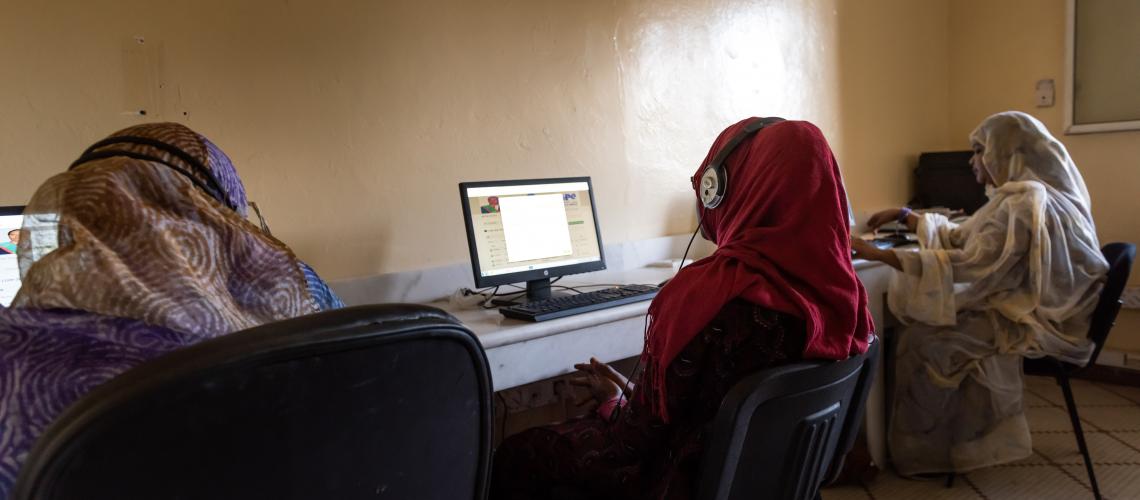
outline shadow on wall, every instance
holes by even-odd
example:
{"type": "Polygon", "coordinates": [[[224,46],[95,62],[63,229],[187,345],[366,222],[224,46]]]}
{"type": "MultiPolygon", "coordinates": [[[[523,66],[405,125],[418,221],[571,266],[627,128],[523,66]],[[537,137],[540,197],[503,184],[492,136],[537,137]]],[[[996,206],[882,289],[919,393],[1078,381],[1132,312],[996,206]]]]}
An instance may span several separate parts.
{"type": "Polygon", "coordinates": [[[802,0],[622,0],[615,2],[560,2],[553,0],[506,0],[490,4],[449,0],[380,2],[349,0],[332,10],[320,1],[204,0],[192,6],[125,0],[110,6],[15,3],[4,18],[21,20],[0,29],[0,63],[21,70],[0,95],[0,108],[11,111],[0,128],[0,184],[12,187],[8,204],[20,204],[50,172],[60,171],[82,148],[114,130],[144,120],[180,120],[211,138],[233,158],[250,192],[266,212],[277,235],[329,279],[440,266],[467,259],[456,185],[460,181],[586,175],[594,177],[604,241],[612,243],[690,232],[694,226],[689,179],[719,131],[743,117],[776,115],[814,121],[834,145],[858,209],[905,200],[906,181],[881,171],[905,171],[908,155],[935,148],[926,140],[935,116],[945,115],[944,69],[930,62],[943,45],[945,19],[932,20],[948,2],[802,0]],[[135,73],[157,86],[155,114],[123,115],[128,104],[121,98],[135,73]],[[139,35],[157,50],[140,67],[125,60],[123,44],[139,35]]]}

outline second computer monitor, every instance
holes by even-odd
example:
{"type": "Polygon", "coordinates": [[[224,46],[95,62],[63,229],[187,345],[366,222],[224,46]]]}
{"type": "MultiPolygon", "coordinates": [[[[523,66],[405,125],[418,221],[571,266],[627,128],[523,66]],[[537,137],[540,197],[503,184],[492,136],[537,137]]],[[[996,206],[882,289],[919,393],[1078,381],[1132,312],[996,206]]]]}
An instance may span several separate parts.
{"type": "Polygon", "coordinates": [[[17,255],[18,251],[18,242],[21,235],[21,228],[23,224],[22,215],[23,207],[0,207],[0,306],[7,307],[11,304],[21,285],[19,268],[17,255]]]}
{"type": "Polygon", "coordinates": [[[484,287],[523,282],[528,282],[528,297],[535,300],[549,295],[549,278],[606,269],[590,177],[477,182],[460,183],[459,187],[476,286],[484,287]]]}

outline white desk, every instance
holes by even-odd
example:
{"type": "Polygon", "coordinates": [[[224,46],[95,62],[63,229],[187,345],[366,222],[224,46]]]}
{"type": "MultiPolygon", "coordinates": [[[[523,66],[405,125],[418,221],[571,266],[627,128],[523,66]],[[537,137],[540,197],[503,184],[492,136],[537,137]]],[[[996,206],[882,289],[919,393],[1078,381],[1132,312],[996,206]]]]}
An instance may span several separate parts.
{"type": "MultiPolygon", "coordinates": [[[[538,323],[506,318],[494,309],[456,309],[446,302],[436,302],[429,305],[443,309],[456,317],[476,334],[485,349],[491,369],[494,389],[498,391],[572,372],[573,365],[595,357],[606,363],[639,355],[642,351],[645,320],[650,301],[644,301],[538,323]]],[[[656,284],[672,276],[675,272],[669,268],[642,268],[626,271],[611,271],[566,277],[559,285],[575,286],[597,283],[656,284]]]]}
{"type": "MultiPolygon", "coordinates": [[[[504,318],[497,310],[471,309],[456,309],[444,301],[430,304],[452,313],[476,334],[484,347],[489,361],[495,390],[501,390],[573,372],[573,364],[588,360],[591,356],[609,362],[640,355],[642,349],[646,313],[651,301],[645,301],[539,323],[504,318]]],[[[866,426],[872,455],[878,464],[885,464],[885,394],[881,364],[867,403],[866,426]]],[[[855,262],[855,268],[869,295],[869,307],[877,325],[883,325],[884,298],[891,272],[890,268],[882,264],[860,260],[855,262]]],[[[567,277],[562,283],[571,286],[595,283],[640,283],[655,284],[674,275],[670,268],[641,268],[627,271],[606,272],[567,277]]]]}

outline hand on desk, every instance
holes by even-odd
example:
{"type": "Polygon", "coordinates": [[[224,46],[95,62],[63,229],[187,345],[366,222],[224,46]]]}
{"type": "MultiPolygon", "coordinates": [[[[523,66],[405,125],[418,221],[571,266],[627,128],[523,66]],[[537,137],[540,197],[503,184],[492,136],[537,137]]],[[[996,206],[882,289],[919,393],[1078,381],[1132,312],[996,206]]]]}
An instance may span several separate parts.
{"type": "Polygon", "coordinates": [[[901,214],[901,209],[893,208],[894,209],[889,209],[878,212],[870,216],[867,221],[867,227],[874,231],[886,223],[892,222],[897,220],[901,214]]]}
{"type": "Polygon", "coordinates": [[[587,388],[591,395],[575,403],[580,406],[588,402],[592,399],[595,404],[601,404],[621,396],[621,386],[627,387],[626,392],[627,396],[632,392],[633,386],[625,376],[607,364],[601,362],[592,357],[589,362],[574,365],[582,376],[570,379],[570,384],[577,386],[587,388]]]}
{"type": "Polygon", "coordinates": [[[852,258],[855,259],[877,260],[878,252],[882,251],[873,245],[868,241],[856,236],[851,236],[851,247],[853,254],[852,258]]]}
{"type": "MultiPolygon", "coordinates": [[[[902,208],[894,208],[881,211],[871,215],[867,222],[867,227],[872,230],[876,230],[883,225],[891,222],[898,221],[903,212],[902,208]]],[[[913,232],[916,230],[919,220],[919,216],[914,213],[909,213],[906,218],[905,222],[909,231],[913,232]]]]}
{"type": "Polygon", "coordinates": [[[879,249],[869,242],[856,236],[851,236],[851,246],[853,253],[852,259],[860,259],[882,262],[891,266],[901,271],[901,263],[894,251],[890,250],[879,249]]]}

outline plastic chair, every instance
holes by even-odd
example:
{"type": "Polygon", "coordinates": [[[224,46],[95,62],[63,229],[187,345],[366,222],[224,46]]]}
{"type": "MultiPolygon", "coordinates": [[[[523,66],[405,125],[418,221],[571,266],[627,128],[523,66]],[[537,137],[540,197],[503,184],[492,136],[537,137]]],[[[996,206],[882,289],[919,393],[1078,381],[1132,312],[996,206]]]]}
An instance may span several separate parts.
{"type": "Polygon", "coordinates": [[[1088,337],[1096,346],[1087,364],[1079,365],[1067,363],[1051,357],[1032,359],[1027,358],[1024,363],[1024,372],[1029,375],[1053,376],[1062,389],[1078,446],[1083,458],[1095,498],[1099,500],[1101,496],[1087,445],[1083,433],[1070,382],[1072,375],[1090,366],[1094,365],[1114,324],[1121,306],[1121,296],[1128,281],[1136,250],[1135,245],[1128,243],[1110,243],[1101,250],[1109,264],[1107,280],[1092,316],[1088,337]]]}
{"type": "Polygon", "coordinates": [[[721,500],[751,498],[805,500],[818,499],[820,486],[838,475],[845,455],[851,449],[861,425],[864,406],[874,376],[880,341],[875,340],[866,353],[838,362],[805,362],[768,369],[747,377],[735,385],[726,396],[712,424],[703,457],[697,497],[702,500],[721,500]]]}
{"type": "Polygon", "coordinates": [[[121,374],[74,404],[40,438],[21,471],[11,500],[100,499],[361,499],[365,498],[482,499],[487,493],[492,428],[491,379],[484,352],[473,334],[445,312],[425,306],[385,305],[341,309],[249,329],[173,352],[121,374]]]}

